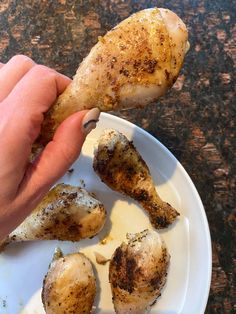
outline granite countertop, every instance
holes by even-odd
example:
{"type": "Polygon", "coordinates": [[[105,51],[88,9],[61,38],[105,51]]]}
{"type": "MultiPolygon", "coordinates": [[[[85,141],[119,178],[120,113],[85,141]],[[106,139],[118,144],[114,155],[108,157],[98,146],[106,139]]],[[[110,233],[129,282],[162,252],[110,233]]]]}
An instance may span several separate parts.
{"type": "MultiPolygon", "coordinates": [[[[184,66],[179,77],[171,91],[156,104],[151,105],[147,108],[120,112],[116,114],[142,127],[167,146],[187,170],[197,188],[203,202],[209,223],[212,240],[213,260],[212,283],[206,313],[235,313],[236,309],[233,299],[235,295],[233,279],[235,267],[235,240],[236,226],[235,222],[236,196],[235,190],[236,148],[235,132],[236,128],[235,79],[236,55],[236,33],[235,2],[222,0],[208,1],[183,0],[169,1],[159,0],[157,6],[171,8],[185,21],[189,30],[191,48],[185,60],[184,66]]],[[[135,11],[156,5],[158,1],[126,1],[118,0],[108,1],[84,0],[34,1],[30,0],[14,1],[2,0],[0,4],[0,61],[5,62],[14,55],[21,53],[32,57],[35,61],[56,69],[67,75],[72,76],[82,59],[96,42],[98,37],[135,11]]]]}

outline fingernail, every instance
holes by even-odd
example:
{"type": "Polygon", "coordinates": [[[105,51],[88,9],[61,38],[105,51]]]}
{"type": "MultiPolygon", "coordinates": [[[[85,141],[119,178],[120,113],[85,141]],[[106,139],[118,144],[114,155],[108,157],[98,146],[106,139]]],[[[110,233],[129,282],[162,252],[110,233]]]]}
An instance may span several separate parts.
{"type": "Polygon", "coordinates": [[[94,129],[96,127],[96,123],[99,121],[100,111],[98,108],[94,108],[90,110],[89,110],[85,116],[84,116],[82,124],[83,130],[84,133],[86,134],[90,133],[92,129],[94,129]]]}

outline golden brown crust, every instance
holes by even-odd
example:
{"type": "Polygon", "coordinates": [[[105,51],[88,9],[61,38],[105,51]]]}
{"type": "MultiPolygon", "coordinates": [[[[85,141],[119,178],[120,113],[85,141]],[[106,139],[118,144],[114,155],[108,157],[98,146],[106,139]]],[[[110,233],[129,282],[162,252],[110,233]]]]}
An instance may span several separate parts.
{"type": "Polygon", "coordinates": [[[91,50],[89,54],[80,65],[72,82],[65,91],[46,114],[41,133],[38,142],[44,145],[51,140],[54,133],[59,124],[67,117],[76,111],[98,107],[101,111],[118,110],[124,108],[137,107],[144,106],[156,100],[166,92],[174,83],[181,68],[183,62],[187,40],[187,29],[181,20],[172,12],[168,10],[154,8],[140,11],[130,16],[110,31],[103,37],[99,38],[98,42],[91,50]],[[170,28],[168,25],[168,20],[173,21],[170,28]],[[171,31],[176,28],[178,28],[176,32],[171,31]]]}
{"type": "Polygon", "coordinates": [[[105,222],[106,212],[102,203],[90,195],[88,192],[81,188],[65,184],[58,184],[58,185],[48,192],[48,193],[34,211],[27,217],[23,223],[10,234],[8,238],[8,243],[13,242],[36,240],[51,240],[78,241],[85,238],[90,238],[96,235],[102,228],[105,222]]]}
{"type": "Polygon", "coordinates": [[[45,310],[47,314],[62,314],[66,313],[77,314],[90,314],[92,309],[96,292],[96,287],[95,278],[90,261],[81,253],[75,253],[56,259],[58,260],[53,261],[47,274],[44,279],[42,293],[42,299],[45,310]]]}
{"type": "Polygon", "coordinates": [[[166,282],[168,266],[169,266],[169,255],[163,242],[161,242],[159,236],[153,232],[146,230],[134,235],[132,239],[127,244],[123,243],[117,248],[112,257],[109,269],[109,280],[112,292],[114,305],[116,313],[147,313],[150,306],[154,303],[161,293],[161,290],[166,282]]]}
{"type": "Polygon", "coordinates": [[[95,153],[93,164],[94,169],[104,183],[105,183],[112,189],[122,193],[134,199],[140,203],[144,209],[148,212],[151,222],[155,228],[165,228],[174,221],[179,214],[171,205],[161,200],[157,193],[148,167],[143,159],[132,143],[121,133],[115,130],[106,130],[99,139],[98,147],[95,153]]]}

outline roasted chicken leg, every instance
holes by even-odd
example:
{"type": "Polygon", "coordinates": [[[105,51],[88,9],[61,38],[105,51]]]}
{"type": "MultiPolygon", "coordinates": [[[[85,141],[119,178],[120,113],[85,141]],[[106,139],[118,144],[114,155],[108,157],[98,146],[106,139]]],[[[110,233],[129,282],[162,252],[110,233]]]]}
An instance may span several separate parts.
{"type": "Polygon", "coordinates": [[[56,252],[54,259],[51,264],[48,272],[44,279],[42,293],[42,299],[46,314],[63,314],[68,313],[83,314],[87,314],[91,313],[92,308],[96,292],[96,285],[95,278],[90,260],[84,255],[80,253],[69,254],[65,256],[60,252],[56,252]]]}
{"type": "Polygon", "coordinates": [[[97,148],[95,149],[93,165],[95,171],[104,183],[108,185],[112,189],[127,195],[139,202],[142,207],[148,212],[151,222],[155,228],[164,228],[171,224],[179,214],[169,203],[162,201],[157,192],[149,170],[146,164],[132,143],[124,135],[117,131],[112,129],[106,129],[99,139],[97,148]]]}
{"type": "Polygon", "coordinates": [[[157,232],[145,230],[139,233],[128,236],[128,244],[122,243],[120,247],[117,248],[110,262],[109,275],[109,279],[111,286],[115,311],[118,314],[145,314],[150,312],[150,308],[151,306],[161,294],[161,289],[165,285],[169,263],[169,255],[166,246],[157,232]]]}
{"type": "Polygon", "coordinates": [[[124,108],[139,107],[144,106],[156,100],[166,92],[174,83],[179,73],[187,50],[189,46],[188,39],[188,33],[185,25],[181,19],[174,13],[167,9],[152,8],[143,10],[132,15],[123,21],[110,31],[103,37],[99,38],[98,42],[91,50],[89,54],[80,65],[72,82],[48,112],[45,117],[38,143],[44,145],[51,139],[56,129],[61,122],[70,115],[79,110],[97,107],[102,111],[117,110],[124,108]]]}
{"type": "Polygon", "coordinates": [[[105,222],[106,212],[102,203],[93,197],[85,190],[74,186],[63,184],[58,184],[58,185],[48,192],[48,193],[36,208],[8,237],[2,244],[2,246],[12,242],[17,242],[35,240],[51,240],[55,239],[59,240],[78,241],[85,238],[89,238],[95,236],[102,228],[105,222]]]}

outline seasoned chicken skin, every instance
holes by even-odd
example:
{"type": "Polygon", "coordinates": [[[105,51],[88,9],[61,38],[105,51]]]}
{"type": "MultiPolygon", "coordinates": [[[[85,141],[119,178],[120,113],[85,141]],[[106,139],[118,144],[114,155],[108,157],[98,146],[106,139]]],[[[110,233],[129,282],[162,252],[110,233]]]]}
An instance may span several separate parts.
{"type": "Polygon", "coordinates": [[[132,15],[123,21],[110,31],[103,37],[99,38],[98,42],[91,50],[89,54],[80,65],[72,82],[58,99],[46,115],[38,143],[45,145],[52,137],[56,129],[61,122],[70,115],[77,111],[97,107],[102,111],[117,110],[124,108],[131,108],[144,106],[156,100],[166,92],[174,83],[179,73],[187,50],[189,46],[188,39],[188,33],[185,25],[181,19],[174,13],[167,9],[157,8],[143,10],[132,15]]]}
{"type": "Polygon", "coordinates": [[[86,256],[81,253],[76,253],[63,256],[61,252],[57,252],[55,257],[51,264],[48,272],[44,279],[42,293],[42,299],[46,314],[63,314],[67,313],[76,314],[90,314],[92,309],[96,292],[96,284],[93,269],[90,261],[86,256]]]}
{"type": "Polygon", "coordinates": [[[112,129],[106,129],[98,141],[98,147],[95,149],[93,165],[95,171],[104,183],[114,190],[129,196],[139,202],[142,207],[146,210],[149,215],[150,221],[155,228],[165,228],[174,221],[179,214],[169,203],[162,201],[157,192],[148,167],[143,159],[132,143],[124,135],[117,131],[112,129]]]}
{"type": "Polygon", "coordinates": [[[41,202],[36,208],[8,237],[5,241],[4,244],[15,242],[35,240],[51,240],[55,239],[59,240],[78,241],[85,238],[89,238],[95,236],[102,228],[105,222],[106,212],[102,203],[93,197],[85,190],[74,186],[63,184],[58,184],[57,186],[50,190],[41,202]]]}
{"type": "Polygon", "coordinates": [[[166,280],[170,257],[166,247],[160,236],[157,232],[146,230],[142,232],[128,235],[128,244],[122,243],[120,247],[117,248],[111,259],[109,270],[109,279],[111,286],[114,306],[116,314],[144,314],[150,312],[151,307],[159,296],[166,280]]]}

